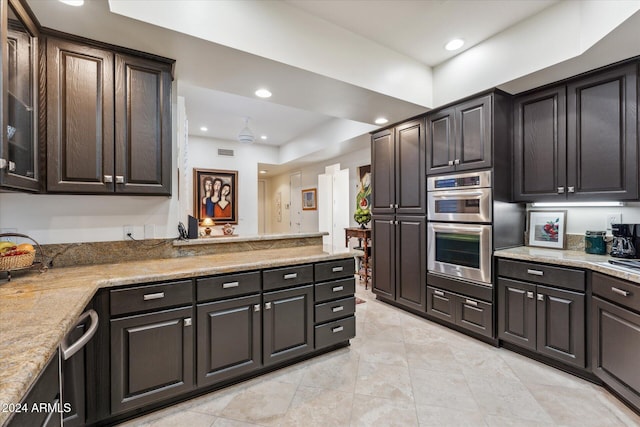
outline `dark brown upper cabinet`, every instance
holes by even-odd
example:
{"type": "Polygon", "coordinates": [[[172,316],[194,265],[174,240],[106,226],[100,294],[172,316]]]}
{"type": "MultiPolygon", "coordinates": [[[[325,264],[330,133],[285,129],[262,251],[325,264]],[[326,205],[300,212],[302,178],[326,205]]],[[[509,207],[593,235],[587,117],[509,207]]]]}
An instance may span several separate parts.
{"type": "Polygon", "coordinates": [[[39,64],[38,54],[39,30],[20,0],[1,0],[0,5],[0,15],[2,20],[0,24],[1,66],[0,92],[2,96],[0,103],[1,118],[0,147],[0,187],[37,192],[40,188],[40,175],[38,158],[39,142],[38,138],[39,84],[38,74],[39,64]]]}
{"type": "Polygon", "coordinates": [[[566,84],[532,92],[516,98],[514,105],[514,201],[638,200],[638,139],[637,86],[638,64],[634,62],[594,73],[570,81],[566,84]]]}
{"type": "Polygon", "coordinates": [[[487,168],[492,166],[492,95],[488,94],[432,113],[427,115],[427,174],[432,175],[458,171],[487,168]]]}
{"type": "Polygon", "coordinates": [[[47,191],[65,193],[171,195],[171,64],[123,54],[68,40],[47,38],[47,191]]]}
{"type": "Polygon", "coordinates": [[[372,214],[426,214],[426,200],[425,159],[424,150],[425,144],[424,119],[418,119],[404,123],[393,128],[382,130],[372,136],[372,177],[373,181],[372,208],[372,214]]]}

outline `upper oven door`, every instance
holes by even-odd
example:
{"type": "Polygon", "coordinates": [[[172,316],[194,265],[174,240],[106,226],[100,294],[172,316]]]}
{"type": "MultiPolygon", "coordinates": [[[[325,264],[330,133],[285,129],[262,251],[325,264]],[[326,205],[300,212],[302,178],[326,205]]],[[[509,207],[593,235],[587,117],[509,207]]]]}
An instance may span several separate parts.
{"type": "Polygon", "coordinates": [[[432,221],[473,222],[488,223],[492,221],[492,213],[491,188],[479,188],[477,189],[464,189],[440,191],[433,191],[428,193],[428,219],[432,221]]]}
{"type": "Polygon", "coordinates": [[[429,223],[427,228],[428,238],[428,245],[427,266],[429,271],[482,283],[490,286],[492,278],[491,262],[492,258],[492,227],[488,225],[460,224],[429,223]]]}

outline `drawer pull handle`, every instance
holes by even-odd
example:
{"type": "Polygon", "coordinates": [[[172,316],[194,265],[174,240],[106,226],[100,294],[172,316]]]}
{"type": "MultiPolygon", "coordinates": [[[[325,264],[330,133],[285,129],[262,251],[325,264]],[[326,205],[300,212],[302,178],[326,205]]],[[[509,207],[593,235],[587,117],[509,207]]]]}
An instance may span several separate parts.
{"type": "Polygon", "coordinates": [[[341,272],[343,271],[343,267],[341,266],[337,267],[333,267],[332,269],[332,272],[341,272]]]}
{"type": "Polygon", "coordinates": [[[337,287],[333,287],[332,290],[334,292],[339,292],[344,290],[344,287],[342,286],[335,286],[337,287]]]}
{"type": "Polygon", "coordinates": [[[288,280],[289,279],[293,279],[297,278],[298,274],[296,273],[292,273],[290,274],[286,274],[284,275],[284,279],[288,280]]]}
{"type": "Polygon", "coordinates": [[[445,295],[445,293],[441,291],[437,290],[434,290],[434,294],[438,296],[444,297],[445,295]]]}
{"type": "Polygon", "coordinates": [[[625,297],[628,297],[631,293],[628,291],[614,287],[612,287],[611,290],[615,293],[625,297]]]}
{"type": "Polygon", "coordinates": [[[339,327],[332,328],[332,333],[336,333],[340,332],[344,330],[344,327],[342,326],[337,326],[339,327]]]}
{"type": "Polygon", "coordinates": [[[344,307],[342,306],[339,306],[332,308],[332,312],[335,313],[339,312],[344,310],[344,307]]]}
{"type": "Polygon", "coordinates": [[[164,292],[157,292],[159,293],[146,294],[143,296],[143,300],[146,301],[160,299],[164,298],[165,295],[164,292]]]}
{"type": "Polygon", "coordinates": [[[527,269],[527,273],[531,275],[542,276],[544,275],[544,272],[539,270],[527,269]]]}
{"type": "Polygon", "coordinates": [[[479,306],[477,305],[479,304],[475,301],[467,299],[465,299],[465,304],[475,307],[479,306]]]}
{"type": "Polygon", "coordinates": [[[224,288],[222,289],[234,288],[239,286],[239,282],[237,281],[233,282],[223,283],[222,287],[224,288]]]}

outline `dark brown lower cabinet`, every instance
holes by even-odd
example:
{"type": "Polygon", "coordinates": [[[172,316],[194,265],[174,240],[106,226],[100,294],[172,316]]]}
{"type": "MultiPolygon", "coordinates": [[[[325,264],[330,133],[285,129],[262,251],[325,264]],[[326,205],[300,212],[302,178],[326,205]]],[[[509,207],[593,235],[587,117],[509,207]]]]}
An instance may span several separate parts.
{"type": "Polygon", "coordinates": [[[198,387],[212,384],[256,370],[262,366],[261,350],[262,324],[261,299],[259,294],[202,304],[197,305],[197,323],[198,327],[197,354],[197,379],[198,387]]]}
{"type": "Polygon", "coordinates": [[[190,306],[185,308],[179,308],[120,318],[111,321],[111,413],[115,414],[143,406],[190,391],[194,387],[193,344],[193,310],[190,306]]]}
{"type": "Polygon", "coordinates": [[[265,366],[283,361],[309,353],[314,349],[314,285],[308,285],[263,293],[263,362],[265,366]]]}
{"type": "Polygon", "coordinates": [[[503,340],[580,368],[586,368],[585,294],[557,288],[533,284],[505,278],[498,278],[498,337],[503,340]]]}
{"type": "Polygon", "coordinates": [[[427,286],[426,291],[427,304],[426,311],[428,315],[432,316],[489,338],[494,338],[493,324],[493,304],[474,298],[467,297],[447,290],[427,286]]]}

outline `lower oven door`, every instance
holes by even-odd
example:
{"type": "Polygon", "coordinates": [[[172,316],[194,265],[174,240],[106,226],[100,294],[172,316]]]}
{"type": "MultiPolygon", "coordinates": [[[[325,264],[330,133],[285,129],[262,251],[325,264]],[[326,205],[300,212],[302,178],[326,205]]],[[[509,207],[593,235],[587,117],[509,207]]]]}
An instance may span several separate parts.
{"type": "Polygon", "coordinates": [[[492,233],[492,227],[488,225],[458,224],[451,223],[428,223],[428,252],[427,267],[430,272],[440,273],[445,275],[477,282],[491,286],[492,233]]]}

